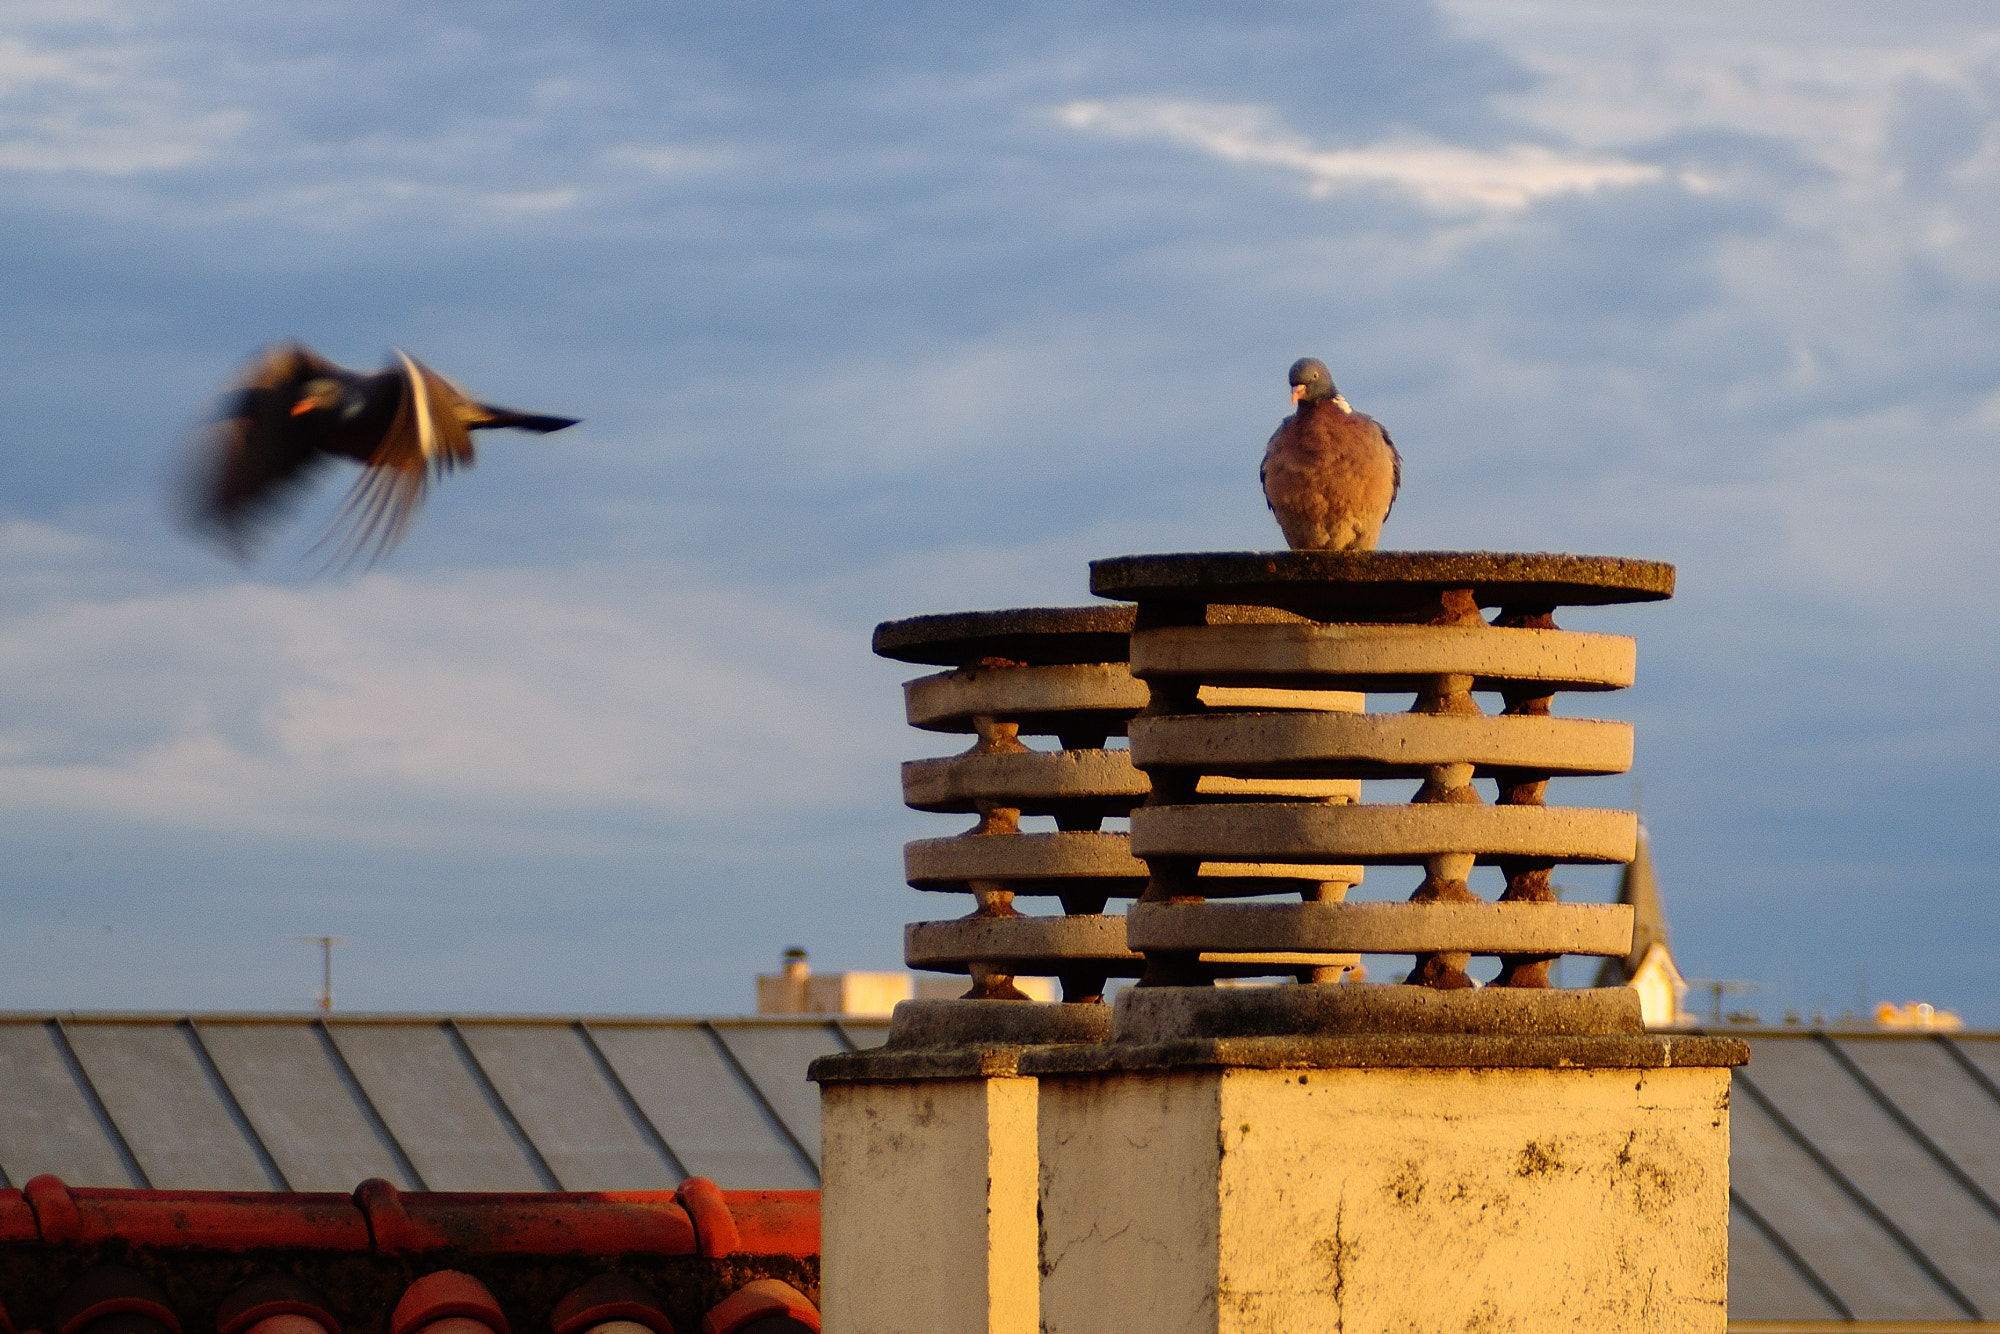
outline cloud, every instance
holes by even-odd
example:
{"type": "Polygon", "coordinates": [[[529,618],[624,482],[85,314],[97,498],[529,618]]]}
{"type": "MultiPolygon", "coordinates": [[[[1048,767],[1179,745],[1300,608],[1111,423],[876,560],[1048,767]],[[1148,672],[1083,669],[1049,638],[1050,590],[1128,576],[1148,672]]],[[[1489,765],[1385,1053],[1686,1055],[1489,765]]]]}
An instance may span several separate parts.
{"type": "Polygon", "coordinates": [[[675,176],[710,170],[730,164],[734,159],[734,154],[721,149],[664,143],[624,143],[611,145],[601,150],[600,157],[606,164],[633,169],[660,176],[675,176]]]}
{"type": "Polygon", "coordinates": [[[1493,152],[1416,139],[1385,141],[1359,148],[1325,149],[1286,127],[1268,108],[1184,100],[1131,98],[1108,101],[1073,101],[1056,109],[1058,120],[1074,129],[1122,139],[1158,140],[1191,147],[1228,162],[1278,168],[1304,178],[1309,192],[1320,197],[1341,189],[1376,188],[1403,194],[1435,209],[1519,211],[1544,198],[1654,183],[1666,174],[1660,166],[1611,156],[1564,153],[1539,144],[1517,143],[1493,152]]]}
{"type": "MultiPolygon", "coordinates": [[[[827,629],[801,610],[706,586],[684,569],[595,567],[558,574],[513,570],[421,580],[376,573],[350,584],[287,589],[249,584],[28,601],[0,615],[0,690],[12,703],[0,717],[0,809],[84,814],[236,833],[333,835],[393,845],[507,836],[509,820],[525,812],[621,811],[624,819],[754,826],[761,811],[832,809],[851,801],[852,734],[874,702],[845,687],[853,674],[811,665],[841,658],[827,629]]],[[[89,574],[91,547],[10,525],[6,545],[89,574]]]]}
{"type": "Polygon", "coordinates": [[[241,137],[253,121],[250,112],[238,107],[204,108],[196,103],[183,83],[154,69],[147,50],[137,45],[109,44],[63,47],[0,34],[0,171],[111,176],[173,170],[212,158],[241,137]]]}

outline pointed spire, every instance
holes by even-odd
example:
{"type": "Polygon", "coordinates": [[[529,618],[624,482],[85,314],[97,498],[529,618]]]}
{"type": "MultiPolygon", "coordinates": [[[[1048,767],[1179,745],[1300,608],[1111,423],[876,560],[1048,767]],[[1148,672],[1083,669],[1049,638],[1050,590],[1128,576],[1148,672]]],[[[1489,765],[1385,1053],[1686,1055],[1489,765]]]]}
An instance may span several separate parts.
{"type": "Polygon", "coordinates": [[[1635,857],[1626,867],[1621,878],[1618,902],[1634,907],[1634,927],[1631,950],[1624,959],[1608,958],[1601,967],[1597,981],[1598,986],[1621,985],[1634,976],[1652,944],[1668,945],[1669,935],[1650,854],[1649,838],[1642,823],[1638,832],[1635,857]]]}

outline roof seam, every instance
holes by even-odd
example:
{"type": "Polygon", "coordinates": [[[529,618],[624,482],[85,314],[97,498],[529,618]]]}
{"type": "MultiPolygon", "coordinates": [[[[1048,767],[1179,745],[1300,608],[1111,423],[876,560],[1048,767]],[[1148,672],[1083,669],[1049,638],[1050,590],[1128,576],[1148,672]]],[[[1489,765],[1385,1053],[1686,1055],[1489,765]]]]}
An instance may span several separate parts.
{"type": "Polygon", "coordinates": [[[580,1019],[575,1024],[576,1030],[626,1112],[650,1140],[679,1180],[685,1180],[692,1175],[630,1091],[622,1077],[598,1043],[587,1022],[580,1019]]]}
{"type": "Polygon", "coordinates": [[[338,1074],[356,1100],[372,1128],[389,1150],[411,1188],[418,1191],[427,1191],[429,1187],[414,1163],[380,1112],[371,1095],[351,1066],[324,1018],[315,1018],[314,1026],[338,1074]]]}
{"type": "Polygon", "coordinates": [[[60,1016],[50,1016],[45,1022],[54,1039],[58,1052],[96,1119],[118,1154],[137,1189],[154,1189],[150,1179],[100,1095],[74,1048],[60,1016]]]}
{"type": "Polygon", "coordinates": [[[444,1025],[477,1082],[519,1147],[525,1151],[533,1168],[543,1181],[545,1190],[561,1191],[565,1188],[555,1172],[500,1093],[460,1029],[455,1018],[448,1018],[444,1025]]]}
{"type": "Polygon", "coordinates": [[[1741,1068],[1733,1072],[1735,1078],[1787,1136],[1845,1193],[1890,1236],[1937,1286],[1973,1320],[1983,1319],[1982,1313],[1951,1281],[1921,1247],[1832,1162],[1776,1105],[1741,1068]]]}
{"type": "Polygon", "coordinates": [[[816,1188],[821,1185],[819,1167],[797,1136],[754,1080],[712,1022],[703,1020],[700,1027],[709,1037],[727,1065],[742,1083],[750,1095],[794,1150],[816,1188]]]}
{"type": "Polygon", "coordinates": [[[1747,1219],[1761,1232],[1843,1321],[1853,1321],[1855,1317],[1852,1311],[1831,1287],[1761,1212],[1755,1209],[1733,1185],[1728,1191],[1731,1204],[1741,1210],[1747,1219]]]}
{"type": "Polygon", "coordinates": [[[1875,1081],[1862,1070],[1832,1038],[1823,1033],[1818,1035],[1819,1040],[1831,1053],[1836,1061],[1903,1130],[1922,1147],[1955,1182],[1975,1199],[1996,1221],[2000,1221],[2000,1204],[1899,1107],[1875,1081]]]}
{"type": "Polygon", "coordinates": [[[285,1174],[264,1142],[203,1040],[193,1016],[184,1018],[181,1026],[204,1073],[221,1097],[225,1110],[251,1147],[262,1169],[278,1190],[289,1192],[292,1188],[285,1174]]]}
{"type": "Polygon", "coordinates": [[[1935,1033],[1930,1037],[1943,1047],[1966,1074],[1996,1102],[2000,1104],[2000,1088],[1947,1034],[1935,1033]]]}

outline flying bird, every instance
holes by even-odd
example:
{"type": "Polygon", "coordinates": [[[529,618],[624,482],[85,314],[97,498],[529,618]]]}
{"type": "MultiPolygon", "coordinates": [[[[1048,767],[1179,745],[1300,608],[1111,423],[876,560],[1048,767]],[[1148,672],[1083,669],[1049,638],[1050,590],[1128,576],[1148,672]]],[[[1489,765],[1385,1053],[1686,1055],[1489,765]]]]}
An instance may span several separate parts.
{"type": "Polygon", "coordinates": [[[191,519],[243,557],[260,531],[280,515],[328,460],[342,457],[363,469],[322,543],[335,540],[334,560],[351,560],[365,552],[370,563],[392,549],[407,531],[433,479],[475,461],[470,431],[506,427],[547,434],[576,424],[576,419],[524,413],[483,403],[399,349],[386,369],[371,374],[344,369],[295,342],[277,345],[260,354],[225,398],[216,419],[196,434],[184,500],[191,519]]]}
{"type": "Polygon", "coordinates": [[[1266,499],[1292,549],[1373,550],[1400,488],[1401,460],[1387,432],[1374,418],[1355,412],[1337,390],[1326,365],[1315,358],[1301,358],[1288,372],[1296,411],[1279,425],[1267,444],[1260,472],[1266,499]]]}

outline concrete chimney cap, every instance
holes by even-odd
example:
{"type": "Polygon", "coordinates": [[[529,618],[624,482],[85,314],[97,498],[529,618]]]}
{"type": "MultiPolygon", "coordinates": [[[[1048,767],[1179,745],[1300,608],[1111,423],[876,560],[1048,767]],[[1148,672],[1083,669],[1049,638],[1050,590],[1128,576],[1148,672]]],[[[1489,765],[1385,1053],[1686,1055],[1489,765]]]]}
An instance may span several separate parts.
{"type": "Polygon", "coordinates": [[[954,667],[975,666],[992,657],[1029,665],[1060,665],[1126,661],[1135,612],[1131,605],[1095,605],[1076,607],[1050,607],[936,614],[882,622],[875,629],[872,648],[877,655],[908,663],[954,667]]]}
{"type": "Polygon", "coordinates": [[[1626,558],[1547,553],[1467,552],[1340,552],[1304,550],[1277,552],[1224,552],[1125,556],[1091,561],[1091,590],[1096,596],[1146,602],[1251,605],[1282,608],[1328,620],[1414,612],[1445,590],[1471,589],[1480,606],[1580,606],[1663,600],[1673,595],[1676,569],[1668,563],[1626,558]]]}

